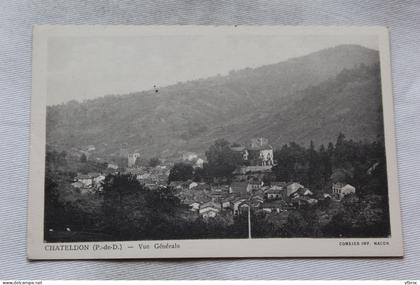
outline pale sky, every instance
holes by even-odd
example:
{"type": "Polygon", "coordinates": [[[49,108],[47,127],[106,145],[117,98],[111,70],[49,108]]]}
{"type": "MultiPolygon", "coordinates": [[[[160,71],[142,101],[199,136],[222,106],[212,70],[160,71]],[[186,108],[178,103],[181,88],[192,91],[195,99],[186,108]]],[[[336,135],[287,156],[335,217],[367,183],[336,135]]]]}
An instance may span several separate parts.
{"type": "Polygon", "coordinates": [[[161,87],[184,81],[226,74],[230,71],[250,67],[256,67],[268,64],[272,64],[311,53],[323,49],[343,44],[355,44],[378,50],[377,37],[368,35],[356,36],[345,35],[341,36],[323,36],[223,35],[190,36],[186,35],[164,35],[166,36],[94,37],[51,37],[48,42],[48,90],[47,99],[48,105],[58,104],[72,100],[82,101],[110,94],[122,94],[153,89],[154,85],[161,87]]]}

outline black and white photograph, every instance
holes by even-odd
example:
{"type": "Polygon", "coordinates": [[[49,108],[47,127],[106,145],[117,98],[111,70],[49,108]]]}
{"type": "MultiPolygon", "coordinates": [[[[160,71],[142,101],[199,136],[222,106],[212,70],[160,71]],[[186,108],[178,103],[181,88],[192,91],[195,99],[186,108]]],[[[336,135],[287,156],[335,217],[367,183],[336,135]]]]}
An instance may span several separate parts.
{"type": "MultiPolygon", "coordinates": [[[[401,255],[398,195],[392,115],[392,101],[389,82],[387,49],[383,50],[383,30],[311,28],[233,27],[182,27],[130,28],[128,33],[117,33],[124,28],[92,28],[85,34],[82,29],[40,29],[34,48],[34,66],[42,66],[34,74],[34,92],[40,96],[33,117],[39,119],[39,132],[32,134],[32,161],[43,162],[31,177],[36,176],[41,193],[32,189],[31,199],[38,199],[43,211],[38,210],[36,226],[45,251],[60,251],[64,245],[106,243],[124,247],[116,241],[133,242],[135,249],[149,246],[182,251],[182,241],[247,241],[269,242],[298,240],[331,242],[342,255],[365,255],[359,243],[366,242],[373,254],[387,255],[388,248],[396,247],[392,254],[401,255]]],[[[308,243],[301,247],[298,255],[317,255],[308,243]]],[[[280,245],[270,253],[270,248],[264,250],[263,256],[282,256],[280,245]]]]}

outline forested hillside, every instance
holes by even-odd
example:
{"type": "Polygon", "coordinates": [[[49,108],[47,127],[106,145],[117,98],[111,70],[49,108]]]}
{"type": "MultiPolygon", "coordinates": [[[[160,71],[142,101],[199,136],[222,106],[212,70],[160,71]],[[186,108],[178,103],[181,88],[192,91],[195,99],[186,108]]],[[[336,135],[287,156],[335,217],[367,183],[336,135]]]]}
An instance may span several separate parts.
{"type": "Polygon", "coordinates": [[[371,140],[382,135],[380,78],[378,64],[378,52],[358,46],[346,45],[320,51],[306,56],[271,65],[230,72],[228,76],[219,76],[187,82],[161,88],[157,92],[153,90],[125,95],[109,95],[98,99],[81,102],[72,101],[65,104],[47,107],[47,144],[59,150],[66,150],[72,147],[79,148],[88,145],[95,145],[98,152],[106,154],[117,153],[121,143],[127,143],[131,151],[136,149],[145,155],[167,157],[174,156],[179,152],[188,150],[202,152],[217,138],[225,138],[233,142],[244,142],[255,136],[266,136],[275,147],[291,141],[308,144],[311,139],[317,144],[334,140],[340,131],[348,137],[357,140],[371,140]]]}

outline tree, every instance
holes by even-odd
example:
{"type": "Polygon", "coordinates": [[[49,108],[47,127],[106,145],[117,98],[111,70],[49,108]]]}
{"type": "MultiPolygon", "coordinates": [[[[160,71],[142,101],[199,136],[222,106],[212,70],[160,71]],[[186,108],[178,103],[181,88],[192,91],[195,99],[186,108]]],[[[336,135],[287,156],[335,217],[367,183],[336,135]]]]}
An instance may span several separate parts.
{"type": "Polygon", "coordinates": [[[277,166],[276,164],[272,169],[272,170],[275,175],[277,180],[286,181],[290,181],[293,174],[294,164],[294,160],[290,153],[289,148],[290,147],[286,144],[279,150],[274,151],[274,158],[277,162],[277,166]]]}
{"type": "Polygon", "coordinates": [[[151,191],[141,185],[137,180],[134,175],[128,174],[120,174],[116,175],[108,175],[103,184],[103,227],[106,233],[110,235],[115,239],[134,240],[172,239],[181,237],[187,233],[180,229],[190,222],[191,213],[187,207],[182,205],[177,197],[175,197],[168,189],[159,189],[151,191]]]}
{"type": "Polygon", "coordinates": [[[315,149],[315,147],[313,142],[311,139],[309,149],[307,153],[308,158],[308,162],[307,179],[308,185],[311,189],[315,189],[319,190],[322,186],[321,181],[322,179],[320,169],[320,159],[319,155],[315,149]]]}
{"type": "Polygon", "coordinates": [[[352,176],[351,172],[350,172],[347,170],[342,168],[338,168],[334,170],[330,178],[333,183],[347,183],[351,180],[352,176]]]}
{"type": "Polygon", "coordinates": [[[151,206],[147,201],[148,191],[137,180],[132,174],[118,174],[116,175],[108,175],[103,182],[103,202],[102,207],[103,211],[102,222],[102,226],[104,231],[115,239],[132,239],[140,232],[146,231],[151,225],[149,217],[153,216],[151,206]]]}
{"type": "Polygon", "coordinates": [[[150,167],[154,167],[158,166],[161,162],[160,162],[159,158],[155,157],[151,158],[149,161],[149,165],[150,167]]]}
{"type": "Polygon", "coordinates": [[[128,157],[118,157],[114,159],[116,160],[115,161],[120,168],[126,168],[128,165],[128,157]]]}
{"type": "Polygon", "coordinates": [[[87,156],[83,153],[80,158],[80,162],[85,163],[87,162],[87,156]]]}
{"type": "Polygon", "coordinates": [[[305,148],[294,142],[292,142],[288,145],[284,145],[281,149],[274,152],[274,159],[278,162],[277,166],[273,167],[273,171],[276,175],[277,179],[285,181],[298,181],[302,183],[307,182],[307,174],[306,176],[308,166],[307,151],[305,148]]]}
{"type": "Polygon", "coordinates": [[[223,177],[230,178],[233,172],[242,162],[242,158],[240,154],[232,150],[230,144],[227,140],[221,139],[217,139],[214,143],[209,149],[206,153],[207,160],[208,162],[206,167],[207,167],[208,174],[212,177],[223,177]]]}
{"type": "Polygon", "coordinates": [[[185,181],[189,180],[193,178],[194,170],[192,165],[188,163],[182,162],[178,162],[180,163],[176,163],[170,171],[170,173],[168,179],[169,182],[174,181],[185,181]]]}
{"type": "Polygon", "coordinates": [[[349,170],[353,167],[355,159],[357,159],[357,153],[360,148],[354,141],[345,139],[345,135],[342,133],[340,133],[337,138],[332,158],[332,162],[333,168],[344,168],[349,170]]]}
{"type": "Polygon", "coordinates": [[[45,211],[44,212],[44,236],[48,241],[48,229],[53,228],[58,224],[57,218],[57,214],[60,213],[61,207],[62,206],[59,202],[58,185],[53,176],[53,173],[47,170],[45,176],[45,186],[44,207],[45,211]]]}
{"type": "Polygon", "coordinates": [[[286,232],[289,237],[301,237],[308,236],[309,228],[309,226],[303,215],[299,212],[297,211],[293,211],[289,214],[287,222],[284,227],[286,232]]]}
{"type": "MultiPolygon", "coordinates": [[[[323,188],[324,188],[329,180],[332,173],[331,158],[329,153],[329,149],[325,149],[324,145],[321,145],[319,151],[319,168],[321,184],[323,188]]],[[[330,144],[329,147],[330,148],[330,144]]]]}
{"type": "Polygon", "coordinates": [[[207,179],[208,177],[208,176],[206,171],[207,167],[202,168],[198,167],[194,169],[193,181],[198,182],[202,182],[202,181],[207,179]]]}

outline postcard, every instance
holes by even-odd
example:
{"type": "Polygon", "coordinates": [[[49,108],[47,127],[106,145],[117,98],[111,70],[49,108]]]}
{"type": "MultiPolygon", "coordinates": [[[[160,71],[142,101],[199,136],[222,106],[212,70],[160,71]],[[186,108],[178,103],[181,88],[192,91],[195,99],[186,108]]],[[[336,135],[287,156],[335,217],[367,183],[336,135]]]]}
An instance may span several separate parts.
{"type": "Polygon", "coordinates": [[[34,26],[33,39],[33,82],[27,253],[29,259],[204,258],[283,257],[403,257],[388,31],[382,27],[207,26],[34,26]]]}

